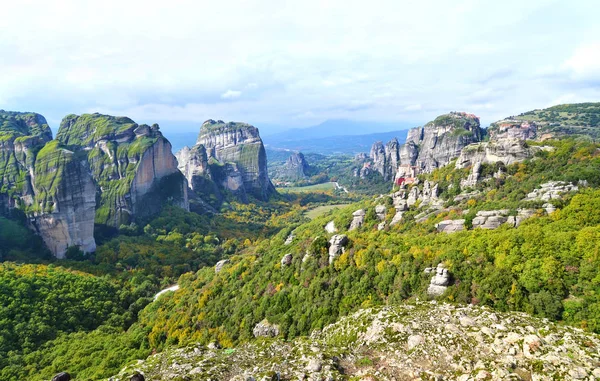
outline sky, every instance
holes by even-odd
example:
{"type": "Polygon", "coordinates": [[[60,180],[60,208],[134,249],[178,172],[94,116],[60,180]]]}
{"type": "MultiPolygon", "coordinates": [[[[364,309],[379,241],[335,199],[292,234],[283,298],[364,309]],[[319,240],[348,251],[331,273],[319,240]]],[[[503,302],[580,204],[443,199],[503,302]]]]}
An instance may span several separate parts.
{"type": "Polygon", "coordinates": [[[315,125],[329,119],[336,119],[420,125],[448,111],[466,111],[478,115],[484,125],[510,115],[562,103],[600,101],[600,4],[598,0],[546,1],[427,1],[279,0],[159,1],[112,0],[92,1],[19,1],[3,3],[0,18],[0,109],[41,112],[55,130],[65,114],[96,112],[128,116],[140,123],[160,123],[163,132],[194,131],[208,118],[250,122],[268,133],[294,127],[315,125]]]}

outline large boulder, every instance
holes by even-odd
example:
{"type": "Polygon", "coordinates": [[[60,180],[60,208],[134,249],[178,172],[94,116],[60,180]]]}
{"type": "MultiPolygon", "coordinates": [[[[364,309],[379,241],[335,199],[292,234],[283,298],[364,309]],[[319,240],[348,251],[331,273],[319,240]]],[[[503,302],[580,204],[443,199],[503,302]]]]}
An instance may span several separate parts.
{"type": "Polygon", "coordinates": [[[330,246],[329,247],[329,263],[332,264],[336,257],[343,253],[344,249],[344,246],[348,243],[348,239],[346,235],[333,235],[329,242],[330,246]]]}
{"type": "Polygon", "coordinates": [[[71,377],[69,373],[65,372],[61,372],[61,373],[56,374],[52,379],[51,381],[70,381],[71,379],[71,377]]]}
{"type": "Polygon", "coordinates": [[[435,275],[431,278],[427,293],[431,296],[439,296],[443,294],[451,283],[451,278],[450,274],[443,264],[441,263],[435,268],[426,268],[424,273],[429,274],[433,273],[435,275]]]}
{"type": "Polygon", "coordinates": [[[359,209],[353,213],[353,219],[348,230],[351,231],[357,229],[363,225],[365,220],[366,213],[364,209],[359,209]]]}
{"type": "Polygon", "coordinates": [[[277,325],[269,323],[268,320],[265,319],[259,323],[254,327],[253,332],[254,337],[275,337],[279,335],[280,331],[280,327],[277,325]]]}
{"type": "Polygon", "coordinates": [[[435,226],[438,231],[438,232],[451,233],[461,231],[465,229],[464,225],[465,221],[464,219],[460,219],[456,220],[445,220],[438,223],[435,226]]]}
{"type": "Polygon", "coordinates": [[[223,259],[225,260],[221,260],[216,263],[214,269],[215,267],[215,273],[219,273],[223,268],[226,264],[230,263],[230,260],[228,259],[223,259]]]}

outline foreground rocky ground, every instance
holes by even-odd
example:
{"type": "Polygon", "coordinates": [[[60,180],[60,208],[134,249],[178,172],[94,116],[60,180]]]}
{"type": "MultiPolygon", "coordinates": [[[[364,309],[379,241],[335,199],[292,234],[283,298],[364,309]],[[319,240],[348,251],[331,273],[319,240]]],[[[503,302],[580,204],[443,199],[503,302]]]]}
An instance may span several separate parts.
{"type": "Polygon", "coordinates": [[[287,342],[280,339],[262,338],[234,349],[221,349],[212,344],[207,347],[198,345],[169,350],[127,367],[110,381],[128,380],[136,371],[144,374],[147,380],[412,380],[600,380],[600,337],[575,328],[563,326],[520,313],[501,313],[477,306],[461,306],[418,301],[414,303],[361,310],[312,335],[287,342]]]}

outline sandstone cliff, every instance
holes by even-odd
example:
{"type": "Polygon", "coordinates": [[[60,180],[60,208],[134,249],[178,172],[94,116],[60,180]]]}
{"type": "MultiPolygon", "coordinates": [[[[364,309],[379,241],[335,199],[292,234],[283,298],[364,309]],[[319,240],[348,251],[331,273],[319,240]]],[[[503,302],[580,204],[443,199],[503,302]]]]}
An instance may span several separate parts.
{"type": "Polygon", "coordinates": [[[15,208],[23,210],[29,217],[30,227],[40,234],[46,244],[56,257],[63,258],[68,246],[77,246],[85,252],[95,251],[94,223],[115,227],[131,222],[134,218],[157,212],[166,201],[187,208],[187,182],[179,170],[169,142],[163,138],[157,126],[138,125],[128,118],[94,114],[78,116],[69,114],[62,122],[56,140],[52,140],[52,134],[45,119],[39,114],[0,111],[0,211],[15,208]]]}
{"type": "Polygon", "coordinates": [[[185,148],[177,153],[179,169],[184,173],[192,189],[197,192],[206,185],[207,178],[222,188],[232,192],[242,200],[246,202],[248,193],[259,200],[268,200],[275,190],[268,176],[267,169],[267,159],[265,149],[257,128],[248,124],[208,120],[202,124],[195,147],[185,148]]]}
{"type": "Polygon", "coordinates": [[[424,126],[411,129],[408,133],[406,143],[402,145],[395,138],[384,146],[382,142],[374,143],[370,153],[371,168],[381,174],[385,181],[401,177],[414,177],[415,174],[432,171],[449,163],[460,155],[463,148],[472,143],[481,141],[484,133],[480,126],[479,119],[474,115],[461,112],[453,112],[438,117],[424,126]]]}
{"type": "Polygon", "coordinates": [[[99,224],[115,227],[132,222],[134,218],[158,212],[164,202],[170,202],[188,210],[187,189],[187,181],[177,168],[177,161],[172,153],[169,141],[162,136],[158,126],[139,125],[129,118],[96,114],[70,115],[63,119],[56,139],[73,151],[84,151],[91,174],[97,187],[99,198],[95,221],[99,224]]]}
{"type": "Polygon", "coordinates": [[[274,173],[273,178],[280,180],[287,181],[298,181],[306,179],[309,175],[309,165],[304,156],[300,151],[296,153],[292,153],[286,161],[283,166],[279,167],[274,173]]]}

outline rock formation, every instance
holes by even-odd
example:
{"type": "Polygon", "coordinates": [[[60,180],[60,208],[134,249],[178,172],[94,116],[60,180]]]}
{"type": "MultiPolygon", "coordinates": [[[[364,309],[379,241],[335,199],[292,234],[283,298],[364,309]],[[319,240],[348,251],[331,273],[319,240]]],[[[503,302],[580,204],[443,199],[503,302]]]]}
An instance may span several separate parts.
{"type": "Polygon", "coordinates": [[[357,229],[363,225],[364,223],[365,218],[366,214],[365,210],[361,209],[358,210],[354,212],[353,213],[353,219],[348,230],[351,231],[357,229]]]}
{"type": "Polygon", "coordinates": [[[280,263],[282,267],[285,266],[289,266],[292,262],[293,257],[291,253],[287,253],[289,254],[284,255],[281,260],[280,263]]]}
{"type": "Polygon", "coordinates": [[[431,279],[430,284],[427,290],[428,295],[433,296],[439,296],[443,294],[451,283],[451,277],[448,271],[441,262],[436,268],[427,268],[423,271],[427,274],[433,273],[434,275],[431,279]]]}
{"type": "Polygon", "coordinates": [[[230,191],[243,201],[247,201],[247,195],[251,195],[260,200],[268,200],[275,190],[268,176],[266,152],[257,128],[248,124],[208,120],[203,123],[195,146],[191,148],[186,147],[177,153],[178,166],[187,178],[191,188],[194,192],[198,192],[207,186],[206,180],[210,180],[222,188],[230,191]]]}
{"type": "Polygon", "coordinates": [[[438,223],[435,226],[438,231],[438,232],[451,233],[461,231],[465,229],[464,225],[465,221],[464,219],[459,219],[455,220],[445,220],[438,223]]]}
{"type": "Polygon", "coordinates": [[[474,143],[468,146],[463,149],[456,163],[456,168],[462,168],[483,163],[494,163],[501,162],[506,165],[508,165],[528,159],[532,158],[536,149],[528,146],[524,140],[510,139],[503,139],[487,142],[474,143]]]}
{"type": "Polygon", "coordinates": [[[278,325],[272,324],[265,319],[256,325],[253,330],[254,337],[275,337],[279,335],[280,329],[278,325]]]}
{"type": "Polygon", "coordinates": [[[70,115],[63,119],[56,140],[52,140],[52,134],[44,118],[36,113],[0,112],[0,204],[4,208],[22,208],[29,216],[30,227],[40,234],[46,244],[56,257],[63,258],[68,246],[77,246],[84,252],[95,251],[95,243],[93,235],[95,223],[115,227],[130,223],[135,217],[148,215],[157,212],[166,201],[187,209],[187,187],[185,179],[178,170],[169,142],[163,138],[157,126],[138,125],[129,118],[94,114],[78,116],[70,115]]]}
{"type": "Polygon", "coordinates": [[[509,210],[493,210],[491,211],[481,211],[477,212],[476,217],[472,221],[472,228],[492,229],[496,229],[508,221],[509,210]]]}
{"type": "Polygon", "coordinates": [[[335,225],[335,222],[332,220],[327,223],[324,228],[326,232],[332,234],[338,231],[335,225]]]}
{"type": "Polygon", "coordinates": [[[382,221],[385,220],[386,216],[386,211],[387,209],[385,205],[380,204],[375,207],[375,213],[378,219],[382,221]]]}
{"type": "Polygon", "coordinates": [[[341,380],[345,379],[374,380],[388,381],[425,379],[430,380],[595,380],[600,379],[599,354],[600,340],[598,336],[583,330],[516,312],[496,312],[485,306],[418,301],[414,303],[394,304],[360,310],[340,319],[335,323],[314,331],[310,338],[302,337],[290,340],[281,338],[247,341],[232,350],[211,349],[200,343],[180,348],[171,347],[145,360],[132,363],[111,379],[115,381],[126,381],[134,371],[142,371],[148,380],[162,381],[183,379],[198,380],[341,380]],[[366,359],[358,367],[356,359],[366,359]]]}
{"type": "MultiPolygon", "coordinates": [[[[437,168],[445,165],[460,156],[462,149],[472,143],[481,141],[484,132],[480,127],[479,118],[471,114],[460,112],[453,112],[438,117],[424,126],[411,129],[408,133],[405,145],[400,145],[396,138],[384,145],[381,141],[374,143],[371,149],[369,166],[375,171],[379,172],[386,181],[394,179],[397,183],[407,178],[413,179],[417,173],[430,172],[437,168]]],[[[362,170],[354,175],[362,175],[362,170]]]]}
{"type": "Polygon", "coordinates": [[[228,259],[223,259],[225,260],[221,260],[216,263],[214,269],[215,269],[215,273],[219,273],[223,268],[226,264],[230,263],[230,260],[228,259]]]}
{"type": "Polygon", "coordinates": [[[346,235],[333,235],[329,242],[330,246],[329,247],[329,263],[332,264],[336,257],[343,253],[344,249],[344,246],[348,243],[348,239],[346,235]]]}
{"type": "Polygon", "coordinates": [[[176,160],[171,151],[171,144],[162,135],[157,124],[150,126],[137,124],[127,117],[116,117],[94,113],[96,114],[69,115],[63,119],[56,137],[62,146],[84,155],[100,196],[96,214],[96,224],[118,227],[122,224],[128,224],[138,217],[150,215],[159,211],[163,203],[167,201],[188,210],[187,182],[178,169],[176,160]]]}
{"type": "Polygon", "coordinates": [[[281,180],[290,181],[292,182],[307,179],[309,171],[309,166],[304,156],[301,152],[296,153],[292,153],[283,166],[279,168],[275,175],[277,179],[281,180]]]}
{"type": "Polygon", "coordinates": [[[534,200],[548,201],[554,199],[561,199],[564,193],[572,192],[576,192],[579,190],[578,186],[571,183],[564,182],[560,181],[551,181],[542,184],[536,189],[529,193],[524,200],[527,201],[536,201],[534,200]]]}

